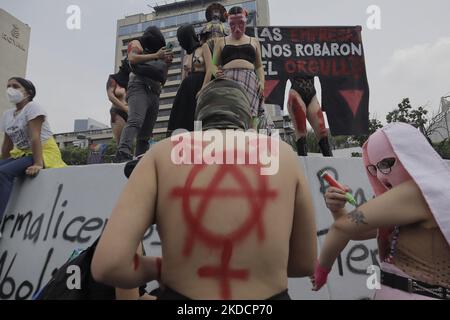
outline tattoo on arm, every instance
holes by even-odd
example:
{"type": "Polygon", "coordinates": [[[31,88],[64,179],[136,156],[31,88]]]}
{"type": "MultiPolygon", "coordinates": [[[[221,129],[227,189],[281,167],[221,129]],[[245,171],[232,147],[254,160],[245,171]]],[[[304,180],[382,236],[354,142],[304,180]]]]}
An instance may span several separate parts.
{"type": "Polygon", "coordinates": [[[142,50],[135,44],[131,42],[130,42],[128,46],[128,50],[127,51],[129,56],[131,53],[136,54],[141,54],[142,52],[142,50]]]}
{"type": "Polygon", "coordinates": [[[368,224],[365,219],[366,219],[363,212],[362,212],[357,209],[353,210],[355,211],[350,212],[347,216],[347,218],[353,220],[351,221],[358,225],[359,225],[363,224],[368,225],[368,224]]]}

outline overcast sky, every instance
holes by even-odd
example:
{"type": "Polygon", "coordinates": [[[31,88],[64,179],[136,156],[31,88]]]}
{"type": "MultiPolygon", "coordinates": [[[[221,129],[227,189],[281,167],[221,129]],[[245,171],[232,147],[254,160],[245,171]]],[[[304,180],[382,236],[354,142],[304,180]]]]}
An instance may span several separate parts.
{"type": "MultiPolygon", "coordinates": [[[[403,97],[410,97],[413,106],[427,105],[430,113],[437,112],[441,96],[450,94],[450,0],[413,1],[401,0],[316,0],[312,1],[294,0],[269,0],[271,25],[311,26],[316,25],[362,25],[368,78],[371,92],[370,103],[370,112],[380,120],[384,120],[386,113],[396,107],[403,97]],[[370,15],[365,12],[370,5],[377,5],[381,10],[381,30],[368,30],[366,23],[370,15]]],[[[31,27],[31,39],[27,71],[27,77],[35,83],[38,93],[35,100],[45,107],[54,133],[73,131],[73,119],[93,118],[108,125],[110,104],[106,96],[105,85],[108,75],[114,71],[116,28],[117,20],[131,14],[151,11],[147,6],[155,1],[130,0],[0,0],[0,8],[4,9],[31,27]],[[66,11],[70,5],[78,5],[81,10],[81,30],[68,30],[65,24],[69,16],[66,11]]]]}

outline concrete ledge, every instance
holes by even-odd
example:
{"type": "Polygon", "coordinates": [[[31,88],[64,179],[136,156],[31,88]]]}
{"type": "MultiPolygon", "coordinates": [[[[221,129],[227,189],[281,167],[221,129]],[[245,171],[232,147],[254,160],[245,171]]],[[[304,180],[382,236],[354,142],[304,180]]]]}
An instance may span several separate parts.
{"type": "MultiPolygon", "coordinates": [[[[40,288],[47,283],[55,269],[64,263],[74,249],[87,247],[96,239],[103,229],[117,198],[126,182],[123,172],[124,165],[107,164],[46,170],[33,179],[28,178],[17,181],[1,227],[3,237],[0,241],[0,299],[29,299],[40,288]]],[[[350,243],[341,255],[330,274],[328,286],[317,293],[311,292],[309,279],[289,279],[289,290],[293,299],[356,299],[372,296],[373,292],[366,288],[367,267],[376,263],[377,244],[373,241],[367,241],[350,243]]],[[[348,185],[353,189],[356,200],[361,203],[372,197],[372,192],[364,171],[361,159],[353,158],[348,159],[313,157],[299,160],[305,168],[313,195],[315,209],[317,213],[318,237],[320,247],[332,219],[323,201],[324,183],[318,177],[318,171],[327,168],[343,183],[348,185]]],[[[148,230],[144,243],[148,255],[161,255],[161,247],[156,230],[148,230]]]]}

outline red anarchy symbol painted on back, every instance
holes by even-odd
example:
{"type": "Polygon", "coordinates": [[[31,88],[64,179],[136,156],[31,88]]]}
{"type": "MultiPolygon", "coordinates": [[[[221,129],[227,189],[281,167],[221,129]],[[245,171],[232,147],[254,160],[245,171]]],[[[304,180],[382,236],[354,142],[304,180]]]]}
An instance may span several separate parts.
{"type": "Polygon", "coordinates": [[[231,299],[230,279],[247,280],[249,275],[248,270],[234,270],[229,268],[234,246],[241,241],[247,238],[253,230],[256,230],[258,241],[262,242],[265,238],[265,234],[263,222],[263,215],[267,200],[277,198],[277,192],[269,189],[267,176],[260,175],[260,165],[221,165],[206,188],[197,188],[193,186],[197,176],[208,166],[204,165],[196,165],[190,172],[184,187],[173,188],[172,197],[181,198],[183,216],[187,224],[189,231],[182,254],[187,257],[191,255],[195,240],[210,248],[222,250],[220,266],[205,266],[198,269],[198,276],[204,278],[216,278],[220,283],[222,299],[231,299]],[[244,199],[248,201],[250,210],[246,219],[238,228],[226,235],[217,234],[206,228],[203,224],[203,220],[210,202],[215,198],[244,199]],[[251,168],[257,178],[256,188],[253,188],[250,182],[240,168],[251,168]],[[238,187],[232,188],[219,188],[220,184],[228,174],[237,182],[238,187]],[[191,209],[191,197],[201,197],[196,212],[191,209]]]}

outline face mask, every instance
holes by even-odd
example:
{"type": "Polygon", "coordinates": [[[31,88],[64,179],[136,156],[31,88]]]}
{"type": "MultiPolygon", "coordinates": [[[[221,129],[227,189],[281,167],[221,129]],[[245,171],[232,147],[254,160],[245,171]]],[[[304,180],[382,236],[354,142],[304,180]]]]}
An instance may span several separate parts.
{"type": "Polygon", "coordinates": [[[230,16],[229,20],[229,24],[231,31],[232,34],[234,38],[239,40],[245,33],[246,27],[246,23],[247,19],[246,18],[243,14],[239,14],[239,15],[230,16]]]}
{"type": "Polygon", "coordinates": [[[17,104],[23,101],[25,98],[23,94],[20,90],[12,88],[7,88],[7,95],[10,102],[14,104],[17,104]]]}
{"type": "Polygon", "coordinates": [[[388,139],[382,131],[378,131],[369,138],[367,149],[367,153],[370,164],[376,167],[378,165],[376,172],[377,179],[388,189],[390,189],[406,181],[411,179],[411,177],[400,162],[395,153],[388,139]],[[395,159],[394,163],[387,171],[383,164],[388,159],[395,159]],[[381,161],[381,165],[379,165],[381,161]]]}
{"type": "Polygon", "coordinates": [[[215,10],[214,12],[213,10],[212,20],[215,21],[219,21],[221,17],[221,15],[220,11],[215,10]]]}

